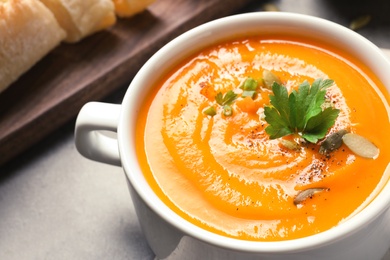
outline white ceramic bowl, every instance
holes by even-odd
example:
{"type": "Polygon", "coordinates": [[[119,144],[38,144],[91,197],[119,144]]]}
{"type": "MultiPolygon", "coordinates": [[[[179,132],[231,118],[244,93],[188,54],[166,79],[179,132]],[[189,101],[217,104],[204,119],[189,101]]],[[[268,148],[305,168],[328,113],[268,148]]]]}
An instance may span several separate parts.
{"type": "Polygon", "coordinates": [[[390,185],[388,181],[378,196],[365,208],[354,217],[332,229],[309,237],[294,240],[275,242],[251,242],[224,237],[202,229],[188,222],[177,215],[161,202],[148,185],[138,164],[135,149],[135,126],[137,115],[144,98],[148,91],[166,70],[191,53],[222,39],[253,33],[259,34],[269,32],[275,32],[309,36],[337,46],[344,51],[353,55],[365,63],[390,90],[390,64],[379,49],[373,44],[353,31],[329,21],[309,16],[287,13],[267,13],[244,14],[228,17],[213,21],[186,32],[169,43],[155,54],[141,69],[131,83],[121,105],[94,102],[88,103],[81,109],[76,123],[75,140],[79,152],[87,158],[123,167],[126,174],[132,199],[143,231],[149,244],[159,259],[300,259],[335,259],[340,260],[351,259],[356,260],[381,259],[390,246],[390,185]],[[117,137],[113,138],[102,134],[99,130],[107,130],[117,132],[117,137]]]}

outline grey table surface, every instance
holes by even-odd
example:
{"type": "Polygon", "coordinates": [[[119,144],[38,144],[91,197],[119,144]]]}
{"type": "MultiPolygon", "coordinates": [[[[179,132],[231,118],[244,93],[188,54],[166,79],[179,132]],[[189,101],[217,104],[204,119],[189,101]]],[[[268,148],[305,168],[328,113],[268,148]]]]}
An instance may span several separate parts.
{"type": "MultiPolygon", "coordinates": [[[[47,259],[154,259],[153,253],[148,246],[140,229],[128,191],[124,173],[121,168],[91,161],[84,158],[76,151],[73,138],[74,120],[50,135],[43,141],[0,168],[0,260],[47,259]]],[[[372,18],[370,23],[362,28],[358,32],[382,48],[390,48],[390,0],[379,1],[305,0],[282,0],[268,2],[260,1],[239,12],[261,11],[264,3],[273,3],[282,11],[308,14],[332,20],[345,26],[349,26],[350,21],[361,15],[369,14],[372,18]]],[[[120,103],[126,85],[122,90],[105,99],[106,102],[120,103]]],[[[390,260],[390,250],[384,259],[390,260]]]]}

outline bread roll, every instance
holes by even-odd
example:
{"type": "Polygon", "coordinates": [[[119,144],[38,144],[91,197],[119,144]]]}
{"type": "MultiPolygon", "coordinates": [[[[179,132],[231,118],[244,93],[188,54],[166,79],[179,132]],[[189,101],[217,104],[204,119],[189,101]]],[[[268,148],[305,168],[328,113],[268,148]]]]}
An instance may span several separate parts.
{"type": "Polygon", "coordinates": [[[151,4],[156,0],[113,0],[115,7],[116,14],[120,17],[128,17],[140,12],[144,10],[151,4]]]}
{"type": "Polygon", "coordinates": [[[112,0],[39,0],[44,4],[52,11],[62,28],[64,28],[67,33],[66,42],[76,42],[93,33],[111,26],[116,22],[116,19],[114,7],[112,0]]]}
{"type": "Polygon", "coordinates": [[[29,69],[56,46],[65,38],[66,34],[61,28],[53,15],[43,4],[36,0],[0,0],[0,92],[2,91],[29,69]]]}

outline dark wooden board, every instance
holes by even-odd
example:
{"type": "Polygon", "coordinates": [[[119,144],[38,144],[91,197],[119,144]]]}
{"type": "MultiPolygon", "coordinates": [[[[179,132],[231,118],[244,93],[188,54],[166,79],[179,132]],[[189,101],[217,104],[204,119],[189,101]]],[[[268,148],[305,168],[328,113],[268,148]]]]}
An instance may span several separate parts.
{"type": "Polygon", "coordinates": [[[0,165],[4,163],[38,142],[51,132],[75,117],[80,109],[87,101],[100,100],[118,89],[128,85],[132,78],[147,59],[167,42],[185,31],[210,20],[232,14],[249,4],[252,0],[157,0],[148,10],[131,18],[119,19],[113,27],[95,34],[75,44],[62,44],[52,51],[4,92],[0,94],[0,165]]]}

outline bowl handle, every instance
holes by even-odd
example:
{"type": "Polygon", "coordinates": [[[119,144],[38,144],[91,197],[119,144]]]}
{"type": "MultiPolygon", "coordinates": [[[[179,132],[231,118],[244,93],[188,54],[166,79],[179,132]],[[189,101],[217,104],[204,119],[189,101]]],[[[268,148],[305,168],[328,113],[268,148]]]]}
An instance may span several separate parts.
{"type": "Polygon", "coordinates": [[[121,105],[98,102],[89,102],[84,105],[78,114],[75,127],[75,145],[80,154],[89,159],[108,164],[117,166],[121,166],[120,157],[118,147],[118,141],[116,135],[119,119],[121,109],[121,105]]]}

